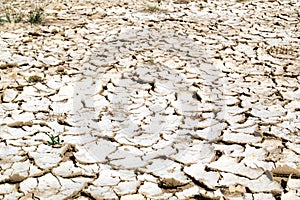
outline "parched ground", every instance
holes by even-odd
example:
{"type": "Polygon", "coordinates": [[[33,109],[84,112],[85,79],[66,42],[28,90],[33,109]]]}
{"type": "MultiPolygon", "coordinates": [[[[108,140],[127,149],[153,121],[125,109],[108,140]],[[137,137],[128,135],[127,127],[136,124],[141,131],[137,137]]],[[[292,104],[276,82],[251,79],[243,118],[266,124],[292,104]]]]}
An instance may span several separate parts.
{"type": "Polygon", "coordinates": [[[226,1],[200,1],[184,0],[155,2],[122,0],[118,1],[10,1],[6,0],[0,5],[3,22],[0,28],[0,199],[14,200],[37,199],[46,200],[75,199],[79,200],[94,199],[120,199],[124,200],[161,199],[245,199],[253,200],[286,199],[295,200],[300,199],[300,38],[300,2],[296,0],[226,1]],[[42,23],[32,25],[24,21],[29,10],[40,5],[44,10],[42,23]],[[5,11],[10,9],[10,13],[24,13],[20,23],[9,23],[5,21],[5,11]]]}

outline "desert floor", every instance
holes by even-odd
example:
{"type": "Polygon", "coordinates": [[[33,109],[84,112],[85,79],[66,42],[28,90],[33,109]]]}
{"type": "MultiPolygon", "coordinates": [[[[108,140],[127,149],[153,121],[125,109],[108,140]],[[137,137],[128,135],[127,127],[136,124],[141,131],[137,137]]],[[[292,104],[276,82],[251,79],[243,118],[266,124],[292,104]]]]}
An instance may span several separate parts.
{"type": "Polygon", "coordinates": [[[123,200],[162,199],[178,200],[197,199],[295,200],[300,199],[300,32],[300,2],[296,0],[212,1],[183,0],[155,2],[136,0],[104,1],[100,0],[28,1],[12,1],[4,0],[0,6],[2,23],[0,29],[0,199],[13,200],[41,199],[48,200],[75,199],[79,200],[96,199],[119,199],[123,200]],[[41,8],[42,20],[38,23],[28,23],[27,17],[39,13],[35,8],[41,8]]]}

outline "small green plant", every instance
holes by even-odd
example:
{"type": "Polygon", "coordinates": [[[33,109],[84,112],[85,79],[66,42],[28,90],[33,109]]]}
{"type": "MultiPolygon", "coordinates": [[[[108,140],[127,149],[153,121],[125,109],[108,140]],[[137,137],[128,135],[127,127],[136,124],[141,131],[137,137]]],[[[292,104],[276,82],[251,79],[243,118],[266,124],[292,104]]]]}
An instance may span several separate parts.
{"type": "Polygon", "coordinates": [[[5,12],[5,17],[8,22],[11,23],[10,13],[9,12],[5,12]]]}
{"type": "Polygon", "coordinates": [[[35,9],[30,11],[29,14],[29,19],[28,21],[32,24],[41,23],[42,19],[43,12],[42,8],[37,8],[35,9]]]}
{"type": "Polygon", "coordinates": [[[155,63],[154,59],[151,59],[146,62],[150,64],[150,65],[154,65],[155,63]]]}
{"type": "Polygon", "coordinates": [[[162,11],[162,9],[161,9],[157,6],[148,5],[147,8],[144,9],[145,12],[148,12],[153,13],[162,11]]]}
{"type": "Polygon", "coordinates": [[[14,16],[13,21],[14,19],[14,23],[18,23],[21,22],[24,16],[22,13],[16,13],[14,16]]]}
{"type": "Polygon", "coordinates": [[[60,144],[65,141],[63,140],[61,140],[59,136],[55,136],[51,134],[52,135],[48,135],[50,140],[49,142],[48,140],[48,145],[55,145],[60,144]]]}
{"type": "Polygon", "coordinates": [[[29,13],[15,8],[9,7],[7,7],[2,17],[4,17],[4,19],[1,18],[0,20],[0,24],[5,21],[9,23],[15,22],[14,23],[24,22],[28,22],[32,24],[39,23],[43,20],[42,19],[43,12],[42,8],[36,8],[29,11],[29,13]],[[28,17],[28,21],[24,20],[24,19],[27,15],[28,17]]]}
{"type": "Polygon", "coordinates": [[[33,75],[34,76],[30,76],[28,79],[29,82],[32,83],[42,82],[43,80],[43,78],[39,76],[33,75]]]}
{"type": "Polygon", "coordinates": [[[11,9],[7,9],[5,13],[5,17],[7,22],[12,23],[12,22],[17,23],[21,22],[24,17],[24,14],[20,11],[13,10],[11,9]]]}

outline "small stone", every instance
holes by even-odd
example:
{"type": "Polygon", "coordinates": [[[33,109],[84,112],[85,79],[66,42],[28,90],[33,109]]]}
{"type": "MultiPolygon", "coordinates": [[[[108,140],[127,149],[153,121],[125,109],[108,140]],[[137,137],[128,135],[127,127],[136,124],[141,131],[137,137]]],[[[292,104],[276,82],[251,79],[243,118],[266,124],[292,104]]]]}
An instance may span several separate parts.
{"type": "Polygon", "coordinates": [[[64,67],[62,66],[58,66],[57,68],[57,72],[64,72],[64,67]]]}

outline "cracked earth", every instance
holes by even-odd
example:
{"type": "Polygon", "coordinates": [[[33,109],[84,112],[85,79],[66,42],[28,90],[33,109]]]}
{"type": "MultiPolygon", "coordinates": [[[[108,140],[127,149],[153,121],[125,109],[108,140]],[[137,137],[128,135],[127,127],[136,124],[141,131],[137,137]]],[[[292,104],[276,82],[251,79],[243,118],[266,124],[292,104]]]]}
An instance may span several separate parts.
{"type": "Polygon", "coordinates": [[[245,199],[250,200],[285,199],[300,200],[300,77],[300,2],[295,0],[243,1],[192,1],[186,0],[154,2],[146,1],[93,1],[70,0],[66,1],[31,2],[3,1],[2,10],[11,5],[29,9],[32,4],[42,5],[44,12],[43,23],[35,25],[24,23],[4,23],[0,28],[0,120],[0,199],[14,200],[37,199],[45,200],[56,199],[119,199],[123,200],[162,199],[245,199]],[[51,135],[62,141],[49,145],[51,135]]]}

